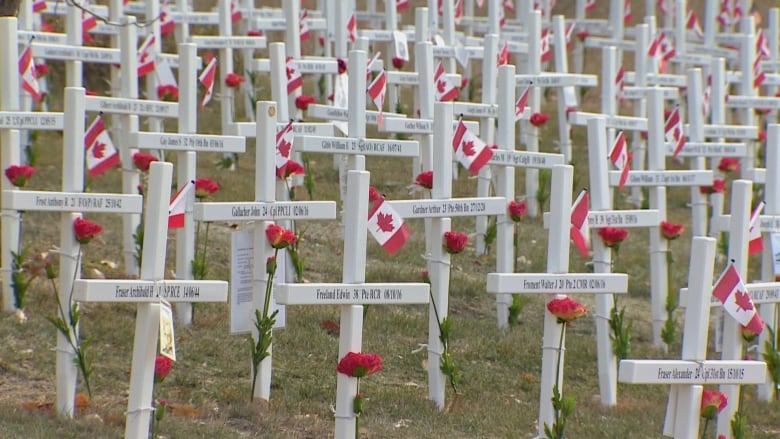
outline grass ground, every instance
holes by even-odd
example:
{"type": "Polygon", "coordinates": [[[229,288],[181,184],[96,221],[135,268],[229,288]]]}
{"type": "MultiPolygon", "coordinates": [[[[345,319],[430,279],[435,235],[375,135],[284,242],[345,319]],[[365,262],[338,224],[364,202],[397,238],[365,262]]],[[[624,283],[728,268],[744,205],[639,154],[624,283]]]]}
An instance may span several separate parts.
{"type": "MultiPolygon", "coordinates": [[[[361,382],[367,408],[360,425],[362,438],[530,438],[535,434],[539,392],[543,298],[529,298],[517,325],[505,331],[496,330],[493,297],[485,292],[485,275],[495,268],[495,254],[475,258],[472,248],[453,258],[449,311],[454,318],[453,355],[463,374],[462,394],[455,396],[448,390],[448,408],[440,413],[427,398],[426,373],[427,310],[424,306],[370,307],[364,320],[363,351],[380,353],[385,361],[383,371],[361,382]]],[[[176,327],[177,360],[168,379],[155,387],[156,396],[169,401],[174,413],[164,420],[160,433],[166,438],[205,437],[322,438],[332,435],[338,338],[322,327],[323,322],[338,320],[338,307],[288,307],[287,328],[275,332],[273,384],[270,403],[250,403],[250,355],[246,335],[228,334],[228,308],[223,304],[204,304],[197,307],[193,325],[176,327]]],[[[92,398],[71,421],[53,416],[55,330],[46,318],[55,314],[56,304],[51,286],[41,278],[32,284],[26,324],[19,324],[13,315],[2,315],[0,325],[0,438],[43,438],[122,437],[127,399],[135,308],[129,305],[85,304],[81,337],[91,339],[95,363],[92,398]]],[[[617,407],[606,408],[599,405],[593,316],[577,320],[567,333],[565,391],[578,401],[567,431],[572,438],[660,438],[668,387],[619,385],[617,407]]],[[[632,358],[679,358],[679,339],[666,354],[650,344],[647,232],[634,230],[621,248],[617,271],[629,273],[629,295],[621,299],[633,324],[632,358]]],[[[338,221],[308,222],[300,248],[306,261],[306,281],[339,282],[342,269],[338,221]]],[[[423,223],[414,220],[412,241],[397,255],[389,258],[377,244],[369,239],[367,281],[418,281],[424,265],[423,223]]],[[[213,197],[214,201],[248,200],[254,178],[254,144],[250,139],[236,171],[229,172],[213,166],[220,156],[200,154],[197,175],[217,180],[223,188],[213,197]]],[[[106,227],[103,235],[84,252],[84,277],[120,277],[124,272],[110,264],[121,262],[120,218],[110,215],[88,215],[106,227]]],[[[389,199],[406,199],[413,178],[410,161],[367,159],[373,182],[389,199]]],[[[34,143],[42,158],[29,189],[57,191],[60,186],[61,141],[58,135],[43,135],[34,143]]],[[[545,271],[546,235],[539,218],[527,218],[521,225],[520,271],[539,272],[545,271]]],[[[60,240],[56,214],[26,213],[22,240],[34,255],[51,250],[60,240]]],[[[754,401],[754,388],[745,389],[751,438],[764,439],[780,437],[780,406],[754,401]]],[[[229,224],[213,224],[209,250],[210,279],[229,279],[229,224]]],[[[314,200],[331,200],[337,197],[337,176],[329,156],[312,154],[309,171],[315,179],[314,200]]],[[[671,245],[674,253],[673,285],[683,286],[687,277],[689,232],[671,245]]],[[[688,224],[687,189],[669,190],[670,219],[688,224]]],[[[586,182],[585,129],[574,130],[577,181],[586,182]]],[[[101,177],[89,186],[96,191],[112,191],[119,187],[119,171],[101,177]]],[[[476,184],[463,173],[453,185],[456,196],[473,196],[476,184]]],[[[216,104],[198,119],[203,132],[216,132],[216,104]]],[[[542,132],[541,150],[554,152],[554,118],[542,132]]],[[[102,90],[106,70],[87,70],[87,87],[102,90]]],[[[473,232],[473,219],[453,219],[453,230],[473,232]]],[[[592,89],[584,98],[585,110],[598,108],[597,91],[592,89]]],[[[588,271],[582,259],[572,252],[570,271],[588,271]]],[[[549,93],[543,110],[553,114],[555,94],[549,93]]],[[[174,235],[170,233],[169,266],[173,269],[174,235]]],[[[51,102],[53,111],[62,108],[55,94],[51,102]]],[[[517,193],[523,193],[523,177],[519,171],[517,193]]],[[[617,196],[618,207],[629,207],[617,196]]],[[[754,272],[760,261],[751,259],[754,272]]],[[[309,198],[302,189],[299,198],[309,198]]],[[[582,300],[591,307],[592,298],[582,300]]]]}

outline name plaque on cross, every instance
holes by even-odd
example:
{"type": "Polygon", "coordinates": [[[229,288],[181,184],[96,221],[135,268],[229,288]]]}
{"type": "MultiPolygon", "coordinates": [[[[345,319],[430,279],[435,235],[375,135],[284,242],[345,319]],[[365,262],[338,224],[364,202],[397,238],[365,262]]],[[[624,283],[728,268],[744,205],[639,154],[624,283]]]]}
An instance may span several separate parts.
{"type": "Polygon", "coordinates": [[[374,283],[352,284],[345,283],[341,284],[335,283],[310,283],[308,284],[279,284],[276,289],[275,296],[277,303],[288,305],[321,305],[325,304],[342,305],[383,304],[419,304],[428,303],[430,286],[426,283],[374,283]]]}
{"type": "Polygon", "coordinates": [[[223,37],[201,36],[194,36],[190,39],[200,48],[206,48],[219,49],[228,48],[239,49],[243,48],[250,49],[262,49],[266,47],[266,39],[263,37],[223,37]]]}
{"type": "Polygon", "coordinates": [[[97,280],[75,280],[72,297],[77,301],[94,302],[149,302],[155,299],[160,299],[172,302],[180,301],[185,302],[227,302],[228,283],[224,281],[208,280],[166,280],[156,281],[134,280],[113,280],[99,279],[97,280]]]}
{"type": "Polygon", "coordinates": [[[487,278],[487,292],[540,293],[567,294],[572,293],[625,293],[627,289],[628,276],[624,274],[612,273],[569,273],[559,274],[505,273],[488,273],[487,278]]]}
{"type": "Polygon", "coordinates": [[[488,163],[489,165],[518,166],[529,168],[539,168],[550,169],[556,165],[564,164],[564,158],[562,154],[519,151],[514,151],[497,149],[493,151],[493,155],[488,163]]]}
{"type": "MultiPolygon", "coordinates": [[[[433,134],[433,119],[418,119],[394,117],[385,119],[382,127],[379,127],[378,132],[384,132],[414,134],[433,134]]],[[[467,128],[473,132],[479,132],[479,123],[474,121],[462,121],[467,128]]],[[[457,127],[458,122],[454,121],[453,128],[457,127]]],[[[494,150],[494,156],[497,151],[494,150]]]]}
{"type": "Polygon", "coordinates": [[[360,139],[344,137],[335,137],[305,136],[305,137],[294,137],[294,150],[304,152],[325,152],[347,154],[374,155],[406,157],[415,157],[419,155],[419,143],[416,141],[405,141],[389,139],[360,139]]]}
{"type": "Polygon", "coordinates": [[[633,384],[684,384],[703,385],[711,382],[719,384],[755,384],[764,383],[766,378],[766,363],[758,361],[747,361],[707,360],[699,362],[695,361],[673,360],[621,360],[618,381],[633,384]]]}
{"type": "Polygon", "coordinates": [[[119,49],[114,49],[91,47],[77,47],[65,45],[38,43],[32,43],[33,56],[56,60],[75,61],[118,64],[121,63],[119,49]]]}
{"type": "Polygon", "coordinates": [[[579,74],[559,73],[546,73],[538,75],[516,75],[516,86],[537,86],[556,87],[571,86],[594,87],[598,86],[598,78],[594,75],[579,74]]]}
{"type": "Polygon", "coordinates": [[[211,135],[183,134],[177,133],[139,132],[129,133],[130,144],[141,148],[206,152],[245,152],[245,138],[237,136],[211,135]]]}
{"type": "MultiPolygon", "coordinates": [[[[708,143],[686,142],[678,154],[679,156],[692,157],[719,157],[723,156],[734,157],[743,157],[747,155],[747,145],[744,143],[708,143]]],[[[670,156],[673,154],[675,148],[674,144],[666,143],[667,150],[665,155],[670,156]]]]}
{"type": "MultiPolygon", "coordinates": [[[[721,138],[744,139],[758,139],[758,128],[754,126],[724,125],[704,125],[704,136],[708,138],[721,138]]],[[[689,132],[690,127],[686,125],[683,132],[689,132]]]]}
{"type": "Polygon", "coordinates": [[[156,101],[141,100],[128,98],[98,97],[89,96],[85,98],[85,109],[88,111],[103,111],[118,114],[128,114],[148,116],[174,118],[178,117],[178,103],[174,102],[156,101]]]}
{"type": "MultiPolygon", "coordinates": [[[[713,173],[709,170],[652,171],[636,171],[632,170],[629,174],[625,186],[709,186],[713,184],[713,173]]],[[[621,176],[621,171],[609,171],[609,182],[611,186],[618,186],[621,176]]]]}
{"type": "Polygon", "coordinates": [[[199,221],[218,221],[231,219],[244,221],[251,220],[311,219],[332,219],[336,217],[336,203],[332,201],[323,201],[291,202],[278,201],[269,203],[255,202],[223,202],[195,203],[193,209],[193,217],[199,221]]]}
{"type": "Polygon", "coordinates": [[[605,119],[607,128],[612,128],[633,131],[646,131],[648,126],[647,118],[628,116],[602,115],[603,114],[574,111],[569,114],[569,122],[574,125],[587,125],[589,119],[596,117],[603,118],[605,119]]]}
{"type": "MultiPolygon", "coordinates": [[[[345,108],[316,104],[311,104],[307,111],[307,115],[312,118],[334,121],[349,121],[349,112],[347,108],[345,108]]],[[[365,117],[366,123],[373,124],[378,124],[379,112],[366,110],[365,113],[365,117]]],[[[383,115],[385,122],[392,118],[406,118],[404,114],[384,112],[383,115]]]]}
{"type": "Polygon", "coordinates": [[[63,113],[55,112],[24,112],[0,111],[0,129],[27,129],[50,130],[63,130],[64,124],[64,117],[63,113]]]}
{"type": "Polygon", "coordinates": [[[727,107],[736,108],[746,108],[769,109],[780,109],[780,98],[776,97],[760,96],[756,97],[748,96],[738,96],[732,95],[727,97],[726,104],[727,107]]]}
{"type": "Polygon", "coordinates": [[[11,207],[16,210],[55,211],[80,212],[125,213],[141,213],[143,204],[142,195],[132,194],[88,193],[76,192],[57,192],[35,191],[4,190],[2,196],[3,205],[11,207]]]}
{"type": "Polygon", "coordinates": [[[388,202],[398,213],[402,218],[424,218],[447,217],[472,216],[476,214],[491,215],[505,214],[507,207],[505,197],[474,197],[472,198],[441,199],[401,200],[388,202]]]}

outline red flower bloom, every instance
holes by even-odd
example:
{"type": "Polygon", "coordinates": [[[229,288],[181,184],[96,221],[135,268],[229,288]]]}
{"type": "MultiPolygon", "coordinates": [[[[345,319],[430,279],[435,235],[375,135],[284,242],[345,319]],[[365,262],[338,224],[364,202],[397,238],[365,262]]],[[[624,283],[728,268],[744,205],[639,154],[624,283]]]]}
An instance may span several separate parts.
{"type": "Polygon", "coordinates": [[[338,58],[337,61],[338,74],[342,74],[346,72],[347,72],[347,65],[348,67],[346,60],[338,58]]]}
{"type": "Polygon", "coordinates": [[[459,253],[463,251],[468,241],[468,237],[465,233],[461,233],[449,231],[444,233],[444,246],[446,251],[451,254],[455,254],[459,253]]]}
{"type": "Polygon", "coordinates": [[[14,186],[19,187],[24,187],[37,170],[33,167],[28,165],[10,165],[5,171],[5,175],[14,186]]]}
{"type": "Polygon", "coordinates": [[[203,199],[210,195],[216,193],[220,188],[219,184],[212,180],[208,178],[200,178],[195,180],[195,197],[198,199],[203,199]]]}
{"type": "Polygon", "coordinates": [[[230,87],[238,87],[240,84],[245,82],[245,78],[242,76],[235,73],[230,73],[226,76],[225,81],[226,85],[230,87]]]}
{"type": "Polygon", "coordinates": [[[40,78],[46,76],[48,72],[48,65],[44,63],[40,63],[42,64],[35,64],[34,67],[35,76],[36,78],[40,78]]]}
{"type": "Polygon", "coordinates": [[[276,172],[277,178],[281,179],[285,179],[291,176],[296,175],[301,175],[305,174],[305,169],[303,165],[297,162],[289,159],[283,168],[277,168],[276,172]]]}
{"type": "Polygon", "coordinates": [[[461,90],[467,87],[469,83],[469,78],[464,76],[461,80],[460,90],[461,88],[461,90]]]}
{"type": "Polygon", "coordinates": [[[702,391],[701,406],[701,416],[707,419],[714,419],[726,406],[728,402],[727,396],[722,392],[715,390],[706,389],[702,391]]]}
{"type": "Polygon", "coordinates": [[[262,36],[262,32],[258,30],[248,30],[247,32],[247,36],[259,37],[262,36]]]}
{"type": "Polygon", "coordinates": [[[598,234],[602,239],[604,243],[607,247],[613,248],[617,248],[629,235],[628,230],[622,228],[612,227],[605,227],[599,229],[598,234]]]}
{"type": "Polygon", "coordinates": [[[423,282],[428,283],[430,284],[431,282],[428,270],[422,270],[422,276],[423,282]]]}
{"type": "Polygon", "coordinates": [[[398,69],[402,69],[405,64],[406,61],[402,58],[398,57],[393,57],[392,59],[392,63],[395,68],[398,69]]]}
{"type": "Polygon", "coordinates": [[[432,189],[433,183],[433,171],[424,171],[416,176],[415,180],[415,184],[429,190],[432,189]]]}
{"type": "Polygon", "coordinates": [[[700,191],[702,194],[725,193],[725,181],[722,179],[715,179],[712,186],[704,186],[700,187],[700,191]]]}
{"type": "Polygon", "coordinates": [[[539,127],[543,125],[549,120],[550,116],[546,114],[542,113],[534,113],[530,118],[530,123],[536,127],[539,127]]]}
{"type": "Polygon", "coordinates": [[[728,157],[724,157],[720,159],[718,166],[718,170],[724,173],[731,172],[738,172],[740,168],[740,163],[738,158],[728,157]]]}
{"type": "Polygon", "coordinates": [[[337,367],[337,371],[350,377],[361,378],[379,372],[382,368],[382,359],[380,355],[376,354],[350,352],[340,360],[337,367]]]}
{"type": "Polygon", "coordinates": [[[743,339],[746,343],[749,343],[755,340],[757,336],[759,335],[746,326],[740,325],[740,332],[743,339]]]}
{"type": "Polygon", "coordinates": [[[763,142],[765,142],[767,138],[767,134],[765,130],[761,129],[759,129],[758,135],[758,139],[763,142]]]}
{"type": "Polygon", "coordinates": [[[321,36],[319,37],[318,38],[318,42],[320,46],[324,46],[325,44],[325,37],[321,36]]]}
{"type": "Polygon", "coordinates": [[[88,96],[97,96],[98,94],[98,93],[92,90],[87,89],[85,92],[85,95],[88,96]]]}
{"type": "Polygon", "coordinates": [[[519,202],[513,200],[509,203],[508,208],[509,214],[511,218],[514,222],[518,222],[522,220],[526,216],[527,212],[527,204],[525,201],[519,202]]]}
{"type": "Polygon", "coordinates": [[[308,95],[301,95],[295,98],[295,104],[297,109],[305,111],[308,110],[309,105],[315,103],[316,99],[312,96],[308,95]]]}
{"type": "Polygon", "coordinates": [[[178,88],[175,85],[169,84],[167,85],[158,85],[157,90],[158,98],[164,101],[177,101],[179,96],[178,88]]]}
{"type": "Polygon", "coordinates": [[[155,375],[154,379],[155,383],[160,383],[168,376],[173,363],[172,360],[167,357],[163,356],[157,356],[155,360],[155,366],[154,371],[155,375]]]}
{"type": "Polygon", "coordinates": [[[75,219],[73,224],[74,232],[76,239],[80,244],[87,244],[102,232],[102,226],[98,224],[79,217],[75,219]]]}
{"type": "Polygon", "coordinates": [[[584,41],[589,35],[588,31],[586,30],[581,30],[583,31],[579,31],[576,35],[579,40],[580,38],[580,41],[584,41]]]}
{"type": "Polygon", "coordinates": [[[133,155],[133,161],[136,167],[140,170],[145,172],[149,171],[151,163],[158,160],[154,155],[148,153],[138,152],[133,155]]]}
{"type": "Polygon", "coordinates": [[[684,225],[665,221],[662,221],[660,225],[660,230],[662,235],[668,240],[673,240],[682,235],[685,229],[684,225]]]}
{"type": "Polygon", "coordinates": [[[586,314],[587,310],[585,306],[565,295],[558,295],[548,303],[547,306],[548,311],[554,316],[556,317],[559,323],[568,323],[586,314]]]}
{"type": "Polygon", "coordinates": [[[293,231],[284,228],[275,224],[271,224],[266,229],[266,236],[271,246],[276,249],[283,249],[293,245],[297,241],[297,237],[293,231]]]}
{"type": "Polygon", "coordinates": [[[41,31],[50,33],[55,31],[55,27],[52,23],[45,21],[44,20],[41,24],[41,31]]]}

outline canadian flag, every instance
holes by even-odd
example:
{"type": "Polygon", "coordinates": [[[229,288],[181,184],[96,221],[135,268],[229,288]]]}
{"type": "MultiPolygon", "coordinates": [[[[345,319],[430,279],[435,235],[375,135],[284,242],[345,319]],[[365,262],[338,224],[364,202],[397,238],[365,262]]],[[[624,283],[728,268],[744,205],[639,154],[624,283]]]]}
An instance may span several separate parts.
{"type": "Polygon", "coordinates": [[[443,63],[440,61],[434,73],[434,81],[436,97],[437,101],[444,102],[452,101],[457,98],[459,91],[457,87],[449,78],[445,73],[443,63]]]}
{"type": "Polygon", "coordinates": [[[231,17],[231,21],[234,23],[240,21],[242,18],[242,13],[239,7],[238,1],[236,0],[231,0],[230,7],[231,17]]]}
{"type": "Polygon", "coordinates": [[[497,57],[497,66],[507,65],[509,62],[509,58],[510,58],[508,42],[505,41],[503,46],[497,57]]]}
{"type": "Polygon", "coordinates": [[[486,144],[469,130],[461,119],[453,136],[452,144],[456,159],[473,175],[477,175],[482,167],[492,158],[493,152],[486,144]]]}
{"type": "Polygon", "coordinates": [[[46,0],[35,0],[33,3],[33,12],[38,13],[40,13],[47,10],[46,0]]]}
{"type": "MultiPolygon", "coordinates": [[[[85,11],[82,11],[82,32],[85,34],[97,26],[97,21],[94,15],[85,11]]],[[[88,3],[87,1],[82,3],[88,3]]]]}
{"type": "Polygon", "coordinates": [[[120,165],[120,156],[111,139],[106,129],[101,115],[98,115],[89,127],[85,133],[84,141],[85,147],[85,157],[88,170],[89,176],[93,178],[116,166],[120,165]]]}
{"type": "Polygon", "coordinates": [[[596,4],[596,0],[585,0],[585,5],[584,5],[586,14],[594,11],[597,5],[596,4]]]}
{"type": "Polygon", "coordinates": [[[624,24],[629,24],[632,20],[632,13],[630,0],[625,0],[624,7],[624,24]]]}
{"type": "Polygon", "coordinates": [[[521,119],[524,112],[526,108],[530,93],[531,87],[526,87],[524,91],[520,95],[516,103],[515,108],[515,121],[521,119]]]}
{"type": "Polygon", "coordinates": [[[303,42],[309,40],[311,35],[308,20],[308,12],[305,8],[299,12],[299,27],[300,41],[303,42]]]}
{"type": "Polygon", "coordinates": [[[551,36],[551,33],[549,29],[543,29],[540,42],[541,46],[541,62],[547,62],[551,60],[553,54],[551,48],[550,40],[551,36]]]}
{"type": "Polygon", "coordinates": [[[587,190],[582,190],[573,204],[571,211],[571,219],[570,238],[574,243],[580,254],[584,258],[590,257],[590,237],[588,221],[589,205],[589,195],[587,190]]]}
{"type": "Polygon", "coordinates": [[[409,4],[408,0],[396,0],[396,12],[400,12],[408,8],[409,4]]]}
{"type": "Polygon", "coordinates": [[[754,333],[759,334],[763,331],[764,323],[755,308],[750,295],[748,292],[740,275],[733,263],[729,263],[727,267],[717,280],[712,291],[713,296],[719,299],[727,313],[739,323],[749,329],[754,333]]]}
{"type": "Polygon", "coordinates": [[[185,210],[189,194],[193,191],[195,184],[195,180],[191,180],[186,184],[180,188],[171,200],[169,204],[168,229],[176,229],[184,227],[185,219],[185,210]]]}
{"type": "Polygon", "coordinates": [[[204,108],[211,99],[213,92],[213,88],[215,80],[216,71],[217,65],[217,58],[215,57],[210,60],[210,61],[199,77],[198,80],[203,86],[206,90],[204,95],[202,99],[200,107],[204,108]]]}
{"type": "Polygon", "coordinates": [[[658,34],[651,43],[648,51],[648,55],[653,57],[658,61],[659,67],[659,71],[663,74],[666,70],[666,66],[669,60],[671,60],[676,54],[675,48],[671,43],[664,32],[659,32],[658,34]]]}
{"type": "Polygon", "coordinates": [[[673,156],[675,159],[685,144],[685,139],[682,129],[683,125],[681,120],[679,107],[676,107],[670,114],[665,123],[665,137],[668,142],[674,144],[673,156]]]}
{"type": "Polygon", "coordinates": [[[704,35],[700,22],[696,13],[692,10],[690,10],[687,15],[686,20],[686,29],[693,30],[697,37],[702,38],[704,37],[704,35]]]}
{"type": "Polygon", "coordinates": [[[721,6],[720,11],[717,17],[719,23],[723,26],[728,26],[731,22],[731,10],[729,4],[729,0],[721,0],[721,6]]]}
{"type": "Polygon", "coordinates": [[[763,29],[759,29],[757,34],[756,45],[756,53],[758,54],[759,58],[769,60],[771,59],[771,53],[768,42],[763,29]]]}
{"type": "Polygon", "coordinates": [[[278,171],[285,167],[289,160],[294,136],[293,123],[291,120],[288,124],[276,133],[276,149],[275,162],[277,170],[278,171]]]}
{"type": "Polygon", "coordinates": [[[302,76],[295,63],[292,57],[287,57],[286,62],[287,89],[288,95],[292,94],[298,89],[302,87],[303,83],[302,76]]]}
{"type": "MultiPolygon", "coordinates": [[[[501,3],[503,3],[503,9],[513,14],[515,13],[515,6],[513,1],[511,0],[505,0],[501,3]]],[[[483,1],[482,3],[484,4],[484,0],[483,1]]],[[[481,9],[482,5],[480,5],[481,9]]]]}
{"type": "Polygon", "coordinates": [[[572,22],[566,26],[565,31],[565,38],[567,50],[571,48],[572,38],[573,32],[575,28],[575,24],[576,23],[572,22]]]}
{"type": "Polygon", "coordinates": [[[21,55],[18,62],[18,68],[22,81],[22,88],[34,98],[36,102],[40,102],[43,96],[41,92],[39,84],[35,75],[35,71],[31,47],[28,45],[24,50],[21,55]]]}
{"type": "Polygon", "coordinates": [[[762,200],[754,209],[751,214],[748,233],[748,255],[751,255],[759,253],[763,251],[763,243],[761,233],[760,220],[760,216],[765,204],[762,200]]]}
{"type": "Polygon", "coordinates": [[[621,65],[617,72],[615,77],[616,95],[618,99],[621,103],[625,100],[625,71],[623,66],[621,65]]]}
{"type": "Polygon", "coordinates": [[[712,87],[711,85],[712,79],[712,75],[708,75],[707,84],[702,95],[703,99],[702,109],[705,119],[709,115],[711,106],[710,102],[711,100],[712,87]]]}
{"type": "Polygon", "coordinates": [[[369,211],[367,229],[376,240],[385,250],[388,254],[393,255],[405,245],[411,233],[403,219],[398,213],[390,204],[385,202],[384,198],[378,198],[369,211]]]}
{"type": "Polygon", "coordinates": [[[349,37],[350,42],[355,43],[357,36],[357,25],[356,16],[354,12],[353,12],[349,19],[347,23],[348,39],[349,37]]]}
{"type": "Polygon", "coordinates": [[[168,62],[164,59],[155,60],[155,73],[158,80],[159,86],[170,86],[177,87],[177,83],[176,78],[168,62]]]}
{"type": "Polygon", "coordinates": [[[761,64],[761,56],[757,55],[755,60],[753,64],[753,87],[756,88],[760,87],[766,79],[766,74],[763,70],[761,64]]]}
{"type": "Polygon", "coordinates": [[[464,10],[463,0],[456,0],[454,7],[454,12],[453,12],[455,23],[455,24],[459,24],[461,18],[462,18],[464,10]]]}
{"type": "Polygon", "coordinates": [[[663,15],[668,15],[669,11],[667,7],[667,0],[657,0],[657,5],[659,9],[663,15]]]}
{"type": "Polygon", "coordinates": [[[626,139],[623,131],[620,131],[617,135],[610,154],[610,160],[617,169],[621,171],[621,174],[619,182],[619,189],[623,189],[627,180],[630,167],[629,164],[629,156],[626,139]]]}
{"type": "Polygon", "coordinates": [[[368,94],[376,106],[379,112],[378,121],[379,126],[381,127],[383,123],[383,107],[386,93],[387,83],[387,77],[385,72],[383,69],[371,83],[368,88],[368,94]]]}
{"type": "Polygon", "coordinates": [[[150,33],[144,41],[138,51],[138,69],[137,76],[142,77],[154,71],[155,69],[155,56],[154,51],[155,37],[153,33],[150,33]]]}
{"type": "Polygon", "coordinates": [[[164,36],[169,34],[173,32],[175,28],[175,23],[172,16],[169,6],[165,5],[160,5],[160,33],[164,36]]]}

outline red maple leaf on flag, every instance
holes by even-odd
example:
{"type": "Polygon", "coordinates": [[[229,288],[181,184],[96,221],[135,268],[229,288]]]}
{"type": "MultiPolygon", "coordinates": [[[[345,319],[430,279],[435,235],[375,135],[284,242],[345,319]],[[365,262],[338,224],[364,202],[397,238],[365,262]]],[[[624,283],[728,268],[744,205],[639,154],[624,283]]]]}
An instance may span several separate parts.
{"type": "Polygon", "coordinates": [[[446,88],[446,82],[442,80],[438,80],[436,85],[439,93],[444,93],[444,92],[446,88]]]}
{"type": "Polygon", "coordinates": [[[290,155],[291,143],[286,141],[282,140],[279,145],[278,147],[280,154],[284,157],[289,157],[290,155]]]}
{"type": "Polygon", "coordinates": [[[386,233],[392,232],[395,228],[393,224],[393,218],[391,214],[381,213],[381,212],[377,214],[377,225],[379,230],[383,232],[388,232],[386,233]]]}
{"type": "Polygon", "coordinates": [[[734,294],[735,294],[735,302],[737,307],[745,311],[749,311],[754,309],[754,307],[749,294],[745,291],[741,291],[737,290],[734,294]]]}
{"type": "Polygon", "coordinates": [[[467,156],[473,156],[475,153],[474,147],[474,143],[473,139],[468,141],[462,143],[462,149],[463,153],[467,156]]]}
{"type": "Polygon", "coordinates": [[[291,68],[286,68],[286,75],[289,80],[294,74],[295,72],[295,70],[291,68]]]}
{"type": "Polygon", "coordinates": [[[92,149],[92,156],[99,159],[104,157],[105,152],[106,144],[101,142],[96,142],[93,148],[92,149]]]}

